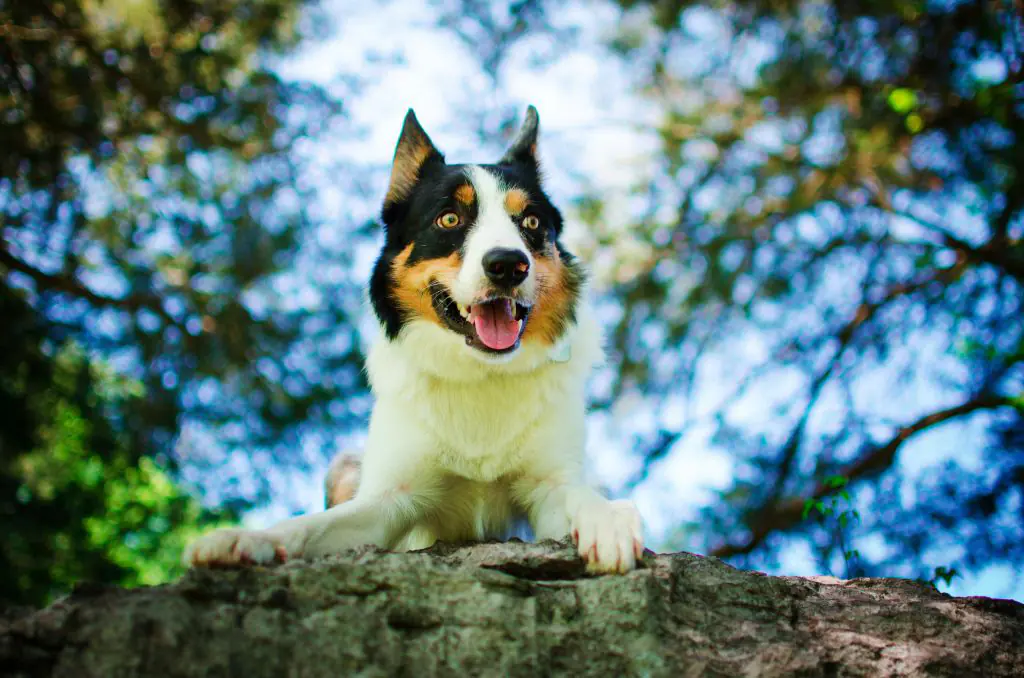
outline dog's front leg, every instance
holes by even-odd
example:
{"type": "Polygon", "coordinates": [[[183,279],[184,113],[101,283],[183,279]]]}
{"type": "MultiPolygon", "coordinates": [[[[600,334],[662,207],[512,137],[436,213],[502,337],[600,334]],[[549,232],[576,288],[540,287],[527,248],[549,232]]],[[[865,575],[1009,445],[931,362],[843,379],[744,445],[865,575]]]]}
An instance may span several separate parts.
{"type": "Polygon", "coordinates": [[[644,549],[641,517],[634,504],[627,500],[608,500],[592,488],[583,484],[558,482],[547,479],[533,482],[531,487],[523,487],[531,524],[537,539],[561,539],[570,534],[586,564],[587,571],[592,573],[627,572],[634,568],[644,549]]]}
{"type": "Polygon", "coordinates": [[[220,529],[202,537],[188,546],[182,558],[187,566],[215,566],[245,564],[267,564],[299,557],[316,557],[370,543],[387,549],[409,529],[414,519],[407,508],[413,504],[407,494],[399,492],[385,492],[375,496],[362,496],[334,507],[324,512],[296,517],[264,530],[220,529]]]}
{"type": "Polygon", "coordinates": [[[201,537],[185,551],[183,558],[186,565],[208,565],[263,564],[299,557],[316,557],[367,544],[390,548],[438,501],[436,469],[432,461],[437,446],[430,434],[411,424],[404,414],[404,403],[383,399],[378,401],[371,420],[366,451],[361,463],[362,475],[356,496],[323,512],[292,518],[266,530],[222,529],[201,537]]]}

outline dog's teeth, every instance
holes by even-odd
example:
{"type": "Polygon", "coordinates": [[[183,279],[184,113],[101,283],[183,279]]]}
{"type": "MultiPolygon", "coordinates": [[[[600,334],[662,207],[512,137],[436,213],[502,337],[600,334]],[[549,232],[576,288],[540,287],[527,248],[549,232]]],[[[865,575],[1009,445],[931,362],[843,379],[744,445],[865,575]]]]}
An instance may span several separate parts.
{"type": "Polygon", "coordinates": [[[469,319],[469,311],[465,305],[459,303],[457,305],[460,313],[464,319],[469,319]]]}

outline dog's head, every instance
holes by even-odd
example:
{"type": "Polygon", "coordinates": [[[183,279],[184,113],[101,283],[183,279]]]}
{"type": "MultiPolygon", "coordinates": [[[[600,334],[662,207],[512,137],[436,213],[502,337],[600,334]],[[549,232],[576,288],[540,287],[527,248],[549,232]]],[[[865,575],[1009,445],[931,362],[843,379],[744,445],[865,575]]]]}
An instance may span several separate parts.
{"type": "Polygon", "coordinates": [[[531,105],[522,128],[506,153],[497,163],[488,165],[449,165],[409,110],[397,145],[389,186],[382,212],[387,239],[373,273],[369,298],[389,340],[397,340],[406,329],[427,324],[443,330],[443,340],[488,362],[504,362],[526,346],[553,346],[573,323],[582,280],[581,269],[559,241],[563,225],[562,217],[543,191],[536,152],[539,115],[531,105]]]}

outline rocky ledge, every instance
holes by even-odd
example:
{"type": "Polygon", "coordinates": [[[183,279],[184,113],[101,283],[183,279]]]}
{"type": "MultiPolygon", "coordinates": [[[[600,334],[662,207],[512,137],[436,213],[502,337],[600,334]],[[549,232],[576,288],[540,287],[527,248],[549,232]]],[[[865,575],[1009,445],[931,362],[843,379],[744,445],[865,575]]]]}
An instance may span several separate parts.
{"type": "Polygon", "coordinates": [[[684,553],[647,556],[641,568],[626,576],[587,577],[572,549],[565,543],[442,545],[417,553],[391,553],[366,548],[315,562],[295,562],[276,567],[193,571],[172,585],[129,590],[84,586],[44,610],[0,616],[0,676],[98,678],[224,676],[255,678],[370,676],[703,676],[1024,676],[1024,605],[1010,600],[949,597],[923,584],[903,580],[776,577],[735,569],[718,560],[684,553]]]}

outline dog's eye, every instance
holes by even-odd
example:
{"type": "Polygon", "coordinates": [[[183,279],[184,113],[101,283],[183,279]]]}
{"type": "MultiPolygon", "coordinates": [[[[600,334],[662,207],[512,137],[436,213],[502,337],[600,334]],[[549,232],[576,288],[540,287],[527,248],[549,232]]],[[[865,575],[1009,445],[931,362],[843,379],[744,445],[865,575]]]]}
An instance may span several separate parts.
{"type": "Polygon", "coordinates": [[[435,221],[436,225],[442,228],[448,229],[457,227],[461,224],[461,220],[458,214],[454,212],[446,212],[437,217],[435,221]]]}
{"type": "Polygon", "coordinates": [[[534,230],[538,228],[540,224],[540,221],[538,217],[534,215],[528,215],[523,219],[522,224],[526,229],[534,230]]]}

